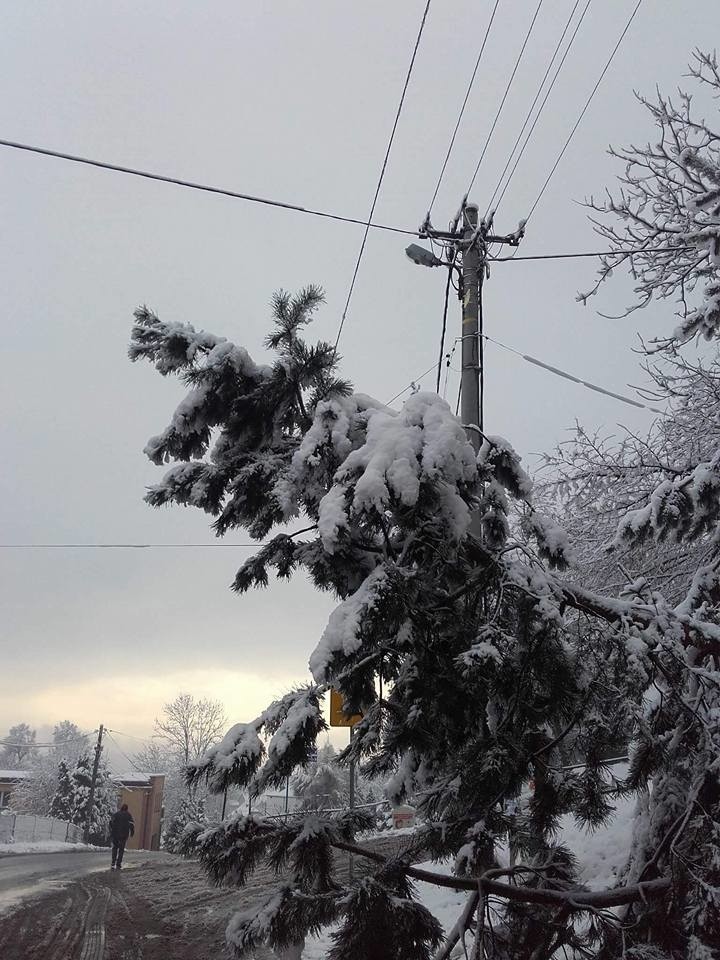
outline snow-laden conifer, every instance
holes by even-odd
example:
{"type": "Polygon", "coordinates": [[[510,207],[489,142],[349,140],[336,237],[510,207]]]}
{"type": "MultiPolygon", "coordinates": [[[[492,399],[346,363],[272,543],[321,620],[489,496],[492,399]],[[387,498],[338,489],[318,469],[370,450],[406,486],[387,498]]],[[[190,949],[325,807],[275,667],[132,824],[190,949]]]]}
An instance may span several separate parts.
{"type": "MultiPolygon", "coordinates": [[[[352,390],[336,375],[337,357],[328,343],[310,347],[300,335],[322,295],[313,287],[293,298],[282,292],[273,302],[275,324],[267,341],[276,358],[265,366],[223,339],[137,311],[130,353],[182,378],[191,390],[166,429],[146,447],[153,461],[171,466],[146,497],[151,504],[188,503],[208,512],[219,535],[238,528],[265,542],[235,575],[234,589],[240,593],[302,570],[339,600],[309,659],[313,682],[290,692],[257,717],[238,724],[187,771],[191,784],[205,781],[215,793],[237,784],[255,796],[307,765],[325,726],[321,700],[331,685],[341,691],[350,710],[364,713],[341,760],[358,760],[368,776],[384,778],[389,799],[415,798],[423,824],[416,837],[417,858],[452,857],[456,863],[453,884],[468,891],[469,905],[453,937],[479,920],[488,956],[550,958],[563,947],[592,952],[600,932],[610,943],[617,923],[605,908],[622,904],[659,922],[673,874],[658,837],[653,868],[632,869],[620,889],[592,894],[578,886],[572,857],[555,841],[559,818],[569,812],[590,828],[606,821],[614,805],[602,761],[618,743],[641,739],[648,724],[647,694],[664,671],[678,672],[689,647],[714,643],[717,629],[710,620],[643,596],[610,596],[559,576],[574,553],[560,527],[532,504],[532,486],[509,442],[488,436],[477,458],[448,405],[433,393],[417,393],[397,411],[352,390]],[[499,869],[495,853],[511,829],[518,863],[499,869]],[[535,791],[511,814],[514,803],[532,779],[535,791]],[[510,905],[498,916],[490,913],[490,896],[510,905]],[[480,516],[480,532],[470,528],[474,512],[480,516]],[[514,510],[524,519],[522,529],[511,519],[514,510]]],[[[236,916],[228,930],[228,941],[240,955],[263,943],[280,948],[331,922],[337,923],[337,953],[347,960],[401,956],[407,942],[417,957],[428,956],[438,938],[437,926],[417,905],[408,879],[428,879],[408,861],[389,863],[359,847],[353,839],[368,817],[317,813],[281,821],[237,814],[218,827],[190,830],[184,838],[217,883],[243,885],[260,862],[274,865],[284,885],[258,914],[236,916]],[[331,850],[353,851],[376,865],[360,886],[346,884],[331,850]],[[378,946],[376,929],[397,930],[378,946]]],[[[625,789],[641,792],[658,764],[634,764],[625,789]]]]}
{"type": "Polygon", "coordinates": [[[69,822],[73,820],[74,790],[68,763],[64,760],[60,760],[57,766],[57,786],[50,805],[49,815],[60,820],[69,822]]]}

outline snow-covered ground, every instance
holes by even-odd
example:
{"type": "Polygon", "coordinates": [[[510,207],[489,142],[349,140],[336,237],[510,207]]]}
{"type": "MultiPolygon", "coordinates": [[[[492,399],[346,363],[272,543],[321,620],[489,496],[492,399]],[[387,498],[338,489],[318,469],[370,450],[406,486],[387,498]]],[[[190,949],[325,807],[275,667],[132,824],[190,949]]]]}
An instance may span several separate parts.
{"type": "MultiPolygon", "coordinates": [[[[599,890],[614,886],[617,881],[618,872],[624,864],[630,846],[633,815],[637,799],[633,797],[616,800],[614,817],[602,828],[595,831],[588,831],[578,826],[572,817],[567,816],[563,818],[558,839],[572,850],[580,863],[580,880],[591,889],[599,890]]],[[[456,891],[419,881],[417,888],[419,899],[439,920],[446,932],[450,930],[458,918],[466,902],[467,894],[463,891],[456,891]]],[[[330,927],[319,936],[308,940],[303,955],[303,960],[324,960],[331,943],[330,936],[333,931],[330,927]]],[[[417,865],[436,872],[451,873],[450,864],[428,862],[417,865]]],[[[404,830],[396,832],[409,833],[413,831],[404,830]]]]}
{"type": "Polygon", "coordinates": [[[0,843],[0,856],[35,853],[54,853],[85,852],[102,849],[102,848],[79,842],[67,842],[47,840],[39,841],[22,841],[10,844],[0,843]]]}

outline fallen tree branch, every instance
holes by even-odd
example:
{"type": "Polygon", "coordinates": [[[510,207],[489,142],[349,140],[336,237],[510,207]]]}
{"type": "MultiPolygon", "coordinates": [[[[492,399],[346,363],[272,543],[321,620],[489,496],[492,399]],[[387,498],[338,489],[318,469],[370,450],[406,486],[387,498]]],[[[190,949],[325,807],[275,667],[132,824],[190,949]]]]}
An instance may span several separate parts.
{"type": "MultiPolygon", "coordinates": [[[[661,878],[603,891],[592,891],[576,888],[561,891],[514,885],[490,879],[494,871],[489,871],[478,878],[467,878],[445,875],[407,864],[399,863],[400,869],[407,875],[417,880],[452,889],[477,891],[479,879],[484,891],[507,900],[518,902],[562,905],[578,910],[618,906],[661,895],[671,887],[671,879],[661,878]]],[[[383,865],[390,861],[386,857],[357,845],[333,839],[331,846],[372,860],[383,865]]]]}
{"type": "Polygon", "coordinates": [[[479,894],[476,889],[470,896],[460,916],[453,927],[447,935],[446,941],[436,954],[434,955],[433,960],[449,960],[452,950],[463,935],[472,921],[472,917],[479,902],[479,894]]]}

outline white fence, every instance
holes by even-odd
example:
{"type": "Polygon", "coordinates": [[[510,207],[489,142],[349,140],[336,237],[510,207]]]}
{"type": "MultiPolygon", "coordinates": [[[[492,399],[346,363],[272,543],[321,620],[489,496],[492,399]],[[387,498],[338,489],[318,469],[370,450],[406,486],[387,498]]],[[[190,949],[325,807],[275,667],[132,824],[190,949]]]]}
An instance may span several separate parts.
{"type": "Polygon", "coordinates": [[[78,842],[82,840],[82,828],[67,822],[45,817],[21,814],[2,814],[0,818],[0,844],[19,842],[32,842],[44,840],[53,840],[65,842],[78,842]]]}

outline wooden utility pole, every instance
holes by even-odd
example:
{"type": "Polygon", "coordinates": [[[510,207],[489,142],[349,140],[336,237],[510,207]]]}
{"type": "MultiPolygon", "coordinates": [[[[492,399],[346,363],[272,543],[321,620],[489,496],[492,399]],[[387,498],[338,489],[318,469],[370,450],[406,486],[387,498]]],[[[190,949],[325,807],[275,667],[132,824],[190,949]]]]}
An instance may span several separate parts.
{"type": "Polygon", "coordinates": [[[92,815],[101,753],[102,751],[102,741],[104,730],[103,724],[99,725],[98,736],[95,748],[95,752],[89,794],[85,825],[83,834],[85,843],[89,842],[92,815]]]}

